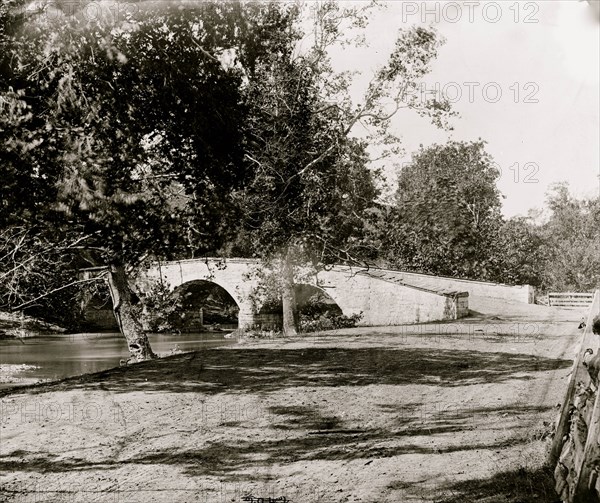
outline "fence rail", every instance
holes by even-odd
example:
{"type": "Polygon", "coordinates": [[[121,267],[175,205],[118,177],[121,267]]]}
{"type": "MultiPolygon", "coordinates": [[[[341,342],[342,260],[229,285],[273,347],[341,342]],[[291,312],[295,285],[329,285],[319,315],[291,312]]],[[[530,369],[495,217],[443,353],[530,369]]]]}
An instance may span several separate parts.
{"type": "Polygon", "coordinates": [[[597,468],[600,464],[600,402],[598,390],[598,376],[596,371],[594,383],[590,374],[594,374],[595,361],[589,359],[587,350],[591,348],[593,357],[597,358],[600,351],[599,338],[592,330],[594,318],[600,314],[600,289],[594,294],[587,318],[586,326],[581,337],[578,350],[569,379],[565,398],[562,405],[550,453],[550,462],[553,467],[557,492],[564,503],[588,503],[600,501],[600,485],[597,468]]]}
{"type": "Polygon", "coordinates": [[[548,305],[551,307],[563,307],[586,308],[590,306],[594,299],[594,293],[568,292],[555,293],[548,293],[548,305]]]}

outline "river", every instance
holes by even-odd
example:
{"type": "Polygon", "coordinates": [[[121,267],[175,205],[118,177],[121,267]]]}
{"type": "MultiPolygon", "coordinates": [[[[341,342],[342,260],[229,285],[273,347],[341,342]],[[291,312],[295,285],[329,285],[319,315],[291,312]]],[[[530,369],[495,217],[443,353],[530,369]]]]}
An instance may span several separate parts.
{"type": "MultiPolygon", "coordinates": [[[[79,333],[63,335],[47,335],[18,339],[0,340],[0,364],[22,364],[33,365],[37,368],[20,372],[14,376],[29,381],[34,380],[52,380],[105,370],[120,365],[120,360],[128,358],[128,352],[124,337],[119,333],[79,333]]],[[[235,338],[225,338],[226,333],[206,332],[208,333],[172,334],[149,334],[150,343],[155,353],[168,353],[172,348],[188,351],[237,343],[235,338]]],[[[0,378],[0,389],[14,386],[14,383],[6,383],[0,378]]]]}

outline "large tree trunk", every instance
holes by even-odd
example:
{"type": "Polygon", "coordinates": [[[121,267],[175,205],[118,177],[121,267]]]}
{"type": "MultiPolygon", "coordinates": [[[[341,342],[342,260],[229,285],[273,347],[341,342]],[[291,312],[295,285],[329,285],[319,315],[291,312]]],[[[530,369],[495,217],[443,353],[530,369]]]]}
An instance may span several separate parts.
{"type": "Polygon", "coordinates": [[[119,264],[114,264],[109,267],[108,282],[113,305],[113,311],[121,332],[124,336],[127,342],[130,355],[128,363],[137,362],[152,359],[157,357],[152,350],[147,336],[137,315],[135,305],[138,301],[136,296],[131,291],[123,265],[119,264]]]}
{"type": "Polygon", "coordinates": [[[294,274],[293,265],[289,251],[284,258],[283,268],[282,289],[283,323],[283,332],[284,336],[297,336],[297,326],[298,318],[297,307],[294,288],[294,274]]]}

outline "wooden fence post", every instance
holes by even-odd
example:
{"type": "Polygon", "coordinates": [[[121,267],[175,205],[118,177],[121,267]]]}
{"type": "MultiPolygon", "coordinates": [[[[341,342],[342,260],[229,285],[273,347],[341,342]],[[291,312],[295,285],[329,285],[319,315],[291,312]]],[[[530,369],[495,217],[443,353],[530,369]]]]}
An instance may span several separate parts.
{"type": "MultiPolygon", "coordinates": [[[[595,503],[600,502],[600,498],[596,489],[596,483],[600,466],[600,391],[596,388],[596,396],[592,415],[588,425],[588,429],[586,442],[581,462],[576,471],[577,475],[576,482],[574,490],[573,503],[595,503]]],[[[586,325],[586,329],[591,333],[592,321],[600,311],[598,304],[598,296],[599,292],[597,290],[594,300],[586,325]]],[[[599,336],[594,334],[595,340],[594,348],[597,355],[600,345],[597,340],[599,336]]]]}
{"type": "Polygon", "coordinates": [[[579,345],[576,358],[575,358],[569,380],[565,397],[561,406],[561,410],[550,452],[549,459],[551,466],[556,466],[562,450],[565,436],[568,432],[570,411],[577,383],[581,381],[588,382],[589,376],[586,369],[583,365],[583,358],[585,350],[589,347],[593,347],[596,353],[598,349],[598,337],[591,332],[592,321],[598,309],[598,305],[600,301],[600,290],[597,290],[587,319],[586,326],[579,345]]]}

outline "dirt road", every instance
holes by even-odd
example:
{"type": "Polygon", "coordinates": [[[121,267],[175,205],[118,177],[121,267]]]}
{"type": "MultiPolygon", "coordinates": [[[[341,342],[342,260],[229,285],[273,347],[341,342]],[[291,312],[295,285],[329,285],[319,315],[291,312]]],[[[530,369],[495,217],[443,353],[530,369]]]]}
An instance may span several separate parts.
{"type": "Polygon", "coordinates": [[[578,334],[579,312],[471,299],[472,317],[457,322],[404,327],[360,328],[306,337],[302,340],[249,343],[188,354],[3,394],[0,399],[0,501],[39,502],[241,502],[261,498],[296,503],[347,502],[463,502],[555,502],[551,477],[543,467],[548,435],[564,393],[578,334]]]}

